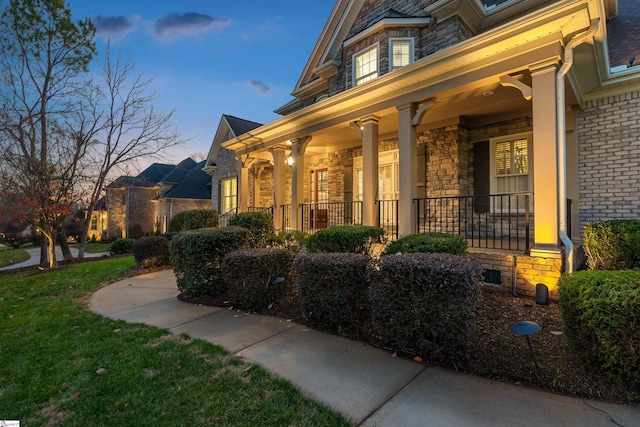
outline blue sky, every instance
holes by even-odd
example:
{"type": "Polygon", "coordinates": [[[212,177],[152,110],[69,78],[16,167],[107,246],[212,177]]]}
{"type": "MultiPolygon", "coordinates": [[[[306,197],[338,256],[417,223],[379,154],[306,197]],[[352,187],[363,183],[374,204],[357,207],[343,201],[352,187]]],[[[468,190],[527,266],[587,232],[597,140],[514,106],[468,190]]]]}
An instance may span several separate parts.
{"type": "Polygon", "coordinates": [[[175,121],[183,136],[192,140],[182,149],[172,154],[173,160],[179,160],[193,153],[208,151],[222,114],[228,114],[266,124],[280,117],[272,111],[292,99],[290,93],[293,89],[335,2],[334,0],[189,0],[175,1],[151,0],[68,0],[74,20],[90,16],[98,30],[97,49],[103,51],[107,38],[111,39],[112,51],[131,56],[147,77],[155,77],[155,88],[159,96],[158,107],[167,110],[174,106],[178,109],[175,121]]]}

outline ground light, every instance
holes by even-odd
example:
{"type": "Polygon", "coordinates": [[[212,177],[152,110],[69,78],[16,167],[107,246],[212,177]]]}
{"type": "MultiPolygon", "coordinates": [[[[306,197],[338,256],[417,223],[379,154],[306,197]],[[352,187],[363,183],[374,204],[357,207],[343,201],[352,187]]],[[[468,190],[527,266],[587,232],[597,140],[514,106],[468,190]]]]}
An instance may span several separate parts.
{"type": "Polygon", "coordinates": [[[527,342],[530,352],[539,376],[540,374],[540,369],[533,350],[532,344],[530,339],[530,335],[534,334],[540,331],[540,327],[537,323],[529,321],[519,321],[510,325],[510,330],[513,334],[524,336],[527,342]]]}

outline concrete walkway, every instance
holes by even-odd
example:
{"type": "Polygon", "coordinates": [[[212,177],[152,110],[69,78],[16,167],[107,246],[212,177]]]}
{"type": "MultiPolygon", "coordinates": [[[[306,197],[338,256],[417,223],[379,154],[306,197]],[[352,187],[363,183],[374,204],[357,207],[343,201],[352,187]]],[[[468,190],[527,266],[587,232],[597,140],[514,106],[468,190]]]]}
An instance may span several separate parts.
{"type": "MultiPolygon", "coordinates": [[[[28,260],[15,264],[3,267],[0,267],[0,271],[5,270],[17,269],[19,268],[32,266],[39,265],[40,261],[40,250],[39,246],[34,248],[30,248],[24,249],[30,256],[28,260]]],[[[108,252],[90,253],[85,253],[85,258],[91,258],[107,256],[110,254],[108,252]]],[[[56,248],[56,258],[58,261],[63,260],[63,255],[60,247],[58,245],[56,248]]],[[[79,252],[77,248],[71,247],[70,250],[75,259],[79,252]]]]}
{"type": "Polygon", "coordinates": [[[178,291],[172,269],[123,280],[100,289],[90,299],[90,308],[96,313],[130,322],[140,322],[164,328],[175,334],[183,333],[218,344],[250,363],[257,363],[272,372],[291,381],[305,394],[326,404],[359,425],[368,426],[634,426],[640,425],[640,408],[636,406],[618,405],[563,396],[471,376],[436,367],[429,367],[399,358],[391,358],[388,353],[359,342],[318,332],[303,325],[272,317],[253,315],[222,308],[192,305],[177,300],[178,291]]]}

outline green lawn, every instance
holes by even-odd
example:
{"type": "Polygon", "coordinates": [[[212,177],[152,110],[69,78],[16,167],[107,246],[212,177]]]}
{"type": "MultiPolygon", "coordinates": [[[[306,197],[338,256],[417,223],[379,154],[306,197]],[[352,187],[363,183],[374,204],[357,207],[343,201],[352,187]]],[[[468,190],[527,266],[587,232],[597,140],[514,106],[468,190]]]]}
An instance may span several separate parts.
{"type": "Polygon", "coordinates": [[[8,266],[28,260],[30,257],[26,251],[22,249],[13,249],[7,246],[2,246],[0,249],[0,267],[8,266]]]}
{"type": "Polygon", "coordinates": [[[350,425],[341,416],[302,395],[286,381],[274,377],[258,366],[245,364],[215,345],[185,336],[172,336],[164,329],[116,321],[91,313],[86,306],[89,294],[105,283],[113,281],[135,264],[131,256],[73,265],[51,272],[32,271],[0,276],[0,419],[21,419],[22,425],[109,426],[115,425],[194,426],[331,426],[350,425]],[[95,373],[100,367],[107,370],[101,374],[95,373]]]}
{"type": "MultiPolygon", "coordinates": [[[[87,253],[91,253],[108,252],[111,245],[111,243],[93,243],[87,242],[85,248],[85,252],[87,253]]],[[[79,248],[80,244],[74,244],[73,247],[78,248],[79,248]]]]}

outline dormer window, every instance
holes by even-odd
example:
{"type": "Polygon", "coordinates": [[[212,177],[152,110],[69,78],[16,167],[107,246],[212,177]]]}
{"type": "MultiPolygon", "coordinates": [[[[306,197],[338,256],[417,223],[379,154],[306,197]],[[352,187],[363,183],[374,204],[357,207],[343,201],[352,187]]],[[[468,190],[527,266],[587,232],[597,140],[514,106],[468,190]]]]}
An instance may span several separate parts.
{"type": "Polygon", "coordinates": [[[390,67],[390,71],[403,67],[414,61],[414,40],[411,38],[391,38],[389,41],[389,52],[390,56],[389,61],[390,67]]]}
{"type": "Polygon", "coordinates": [[[377,45],[364,50],[354,56],[353,64],[354,70],[353,74],[354,76],[354,83],[356,86],[378,77],[379,73],[378,47],[377,45]]]}

